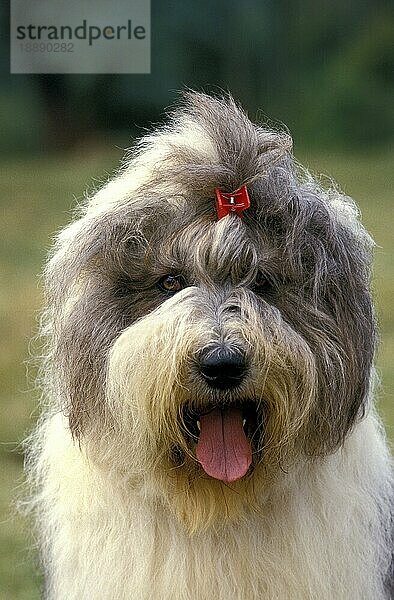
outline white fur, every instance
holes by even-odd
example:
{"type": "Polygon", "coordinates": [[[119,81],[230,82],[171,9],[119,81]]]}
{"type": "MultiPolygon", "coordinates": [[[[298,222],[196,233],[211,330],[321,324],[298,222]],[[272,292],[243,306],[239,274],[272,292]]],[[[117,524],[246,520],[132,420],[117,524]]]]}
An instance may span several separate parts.
{"type": "Polygon", "coordinates": [[[165,508],[156,496],[155,487],[147,472],[144,485],[135,488],[128,478],[115,477],[93,463],[72,439],[64,418],[57,414],[45,423],[40,435],[45,447],[36,470],[46,479],[41,499],[43,536],[49,547],[51,582],[50,597],[59,600],[145,600],[248,600],[264,598],[271,600],[384,600],[381,575],[387,568],[387,545],[380,527],[381,513],[389,512],[389,459],[383,436],[376,418],[370,414],[352,433],[342,449],[334,455],[308,464],[298,463],[261,497],[261,511],[236,524],[229,524],[216,530],[189,535],[171,511],[165,508]]]}

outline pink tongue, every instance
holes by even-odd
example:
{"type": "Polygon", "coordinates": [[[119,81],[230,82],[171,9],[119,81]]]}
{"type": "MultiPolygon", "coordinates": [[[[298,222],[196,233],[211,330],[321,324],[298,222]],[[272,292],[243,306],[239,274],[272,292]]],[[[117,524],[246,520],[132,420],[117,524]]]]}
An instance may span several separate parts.
{"type": "Polygon", "coordinates": [[[225,409],[215,409],[209,413],[200,417],[200,435],[196,450],[196,455],[205,472],[212,477],[227,482],[232,482],[239,479],[245,475],[252,461],[252,451],[250,443],[244,432],[242,413],[239,408],[227,408],[225,409]]]}

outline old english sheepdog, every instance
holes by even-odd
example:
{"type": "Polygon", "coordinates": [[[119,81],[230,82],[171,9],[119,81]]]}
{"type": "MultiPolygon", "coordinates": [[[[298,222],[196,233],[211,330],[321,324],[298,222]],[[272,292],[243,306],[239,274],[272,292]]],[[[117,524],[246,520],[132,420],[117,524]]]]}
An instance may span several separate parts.
{"type": "Polygon", "coordinates": [[[376,325],[369,287],[372,240],[359,222],[355,204],[335,187],[324,187],[294,161],[289,134],[254,125],[230,96],[216,97],[190,92],[170,115],[168,124],[145,136],[127,156],[118,174],[82,205],[77,219],[59,234],[46,269],[47,308],[41,323],[46,344],[43,366],[44,414],[28,443],[27,474],[33,490],[29,502],[37,523],[48,599],[59,600],[379,600],[390,598],[392,561],[392,483],[390,453],[373,402],[376,325]]]}

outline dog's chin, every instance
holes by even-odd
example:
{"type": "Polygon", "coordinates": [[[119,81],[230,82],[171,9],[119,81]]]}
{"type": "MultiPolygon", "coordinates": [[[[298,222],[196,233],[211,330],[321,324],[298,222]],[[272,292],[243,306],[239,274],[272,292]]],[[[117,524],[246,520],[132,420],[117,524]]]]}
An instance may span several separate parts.
{"type": "Polygon", "coordinates": [[[241,399],[228,402],[209,402],[199,407],[188,405],[183,408],[182,423],[182,428],[186,443],[204,473],[211,478],[227,483],[231,483],[250,475],[260,447],[263,428],[263,412],[256,401],[248,399],[241,399]]]}
{"type": "Polygon", "coordinates": [[[180,414],[177,426],[180,435],[179,442],[172,449],[168,478],[161,478],[169,506],[190,533],[241,521],[247,514],[260,511],[266,471],[263,464],[262,447],[264,443],[266,412],[265,402],[248,397],[232,398],[200,398],[198,402],[186,399],[180,414]]]}

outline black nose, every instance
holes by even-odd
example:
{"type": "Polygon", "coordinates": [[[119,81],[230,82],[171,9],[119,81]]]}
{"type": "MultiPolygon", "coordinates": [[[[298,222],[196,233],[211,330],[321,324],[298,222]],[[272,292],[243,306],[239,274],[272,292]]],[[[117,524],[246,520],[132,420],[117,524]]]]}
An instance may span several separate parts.
{"type": "Polygon", "coordinates": [[[221,389],[227,389],[232,388],[240,384],[245,375],[247,367],[245,357],[240,351],[236,351],[221,347],[214,349],[209,349],[202,354],[199,366],[201,374],[207,384],[211,387],[221,389]]]}

